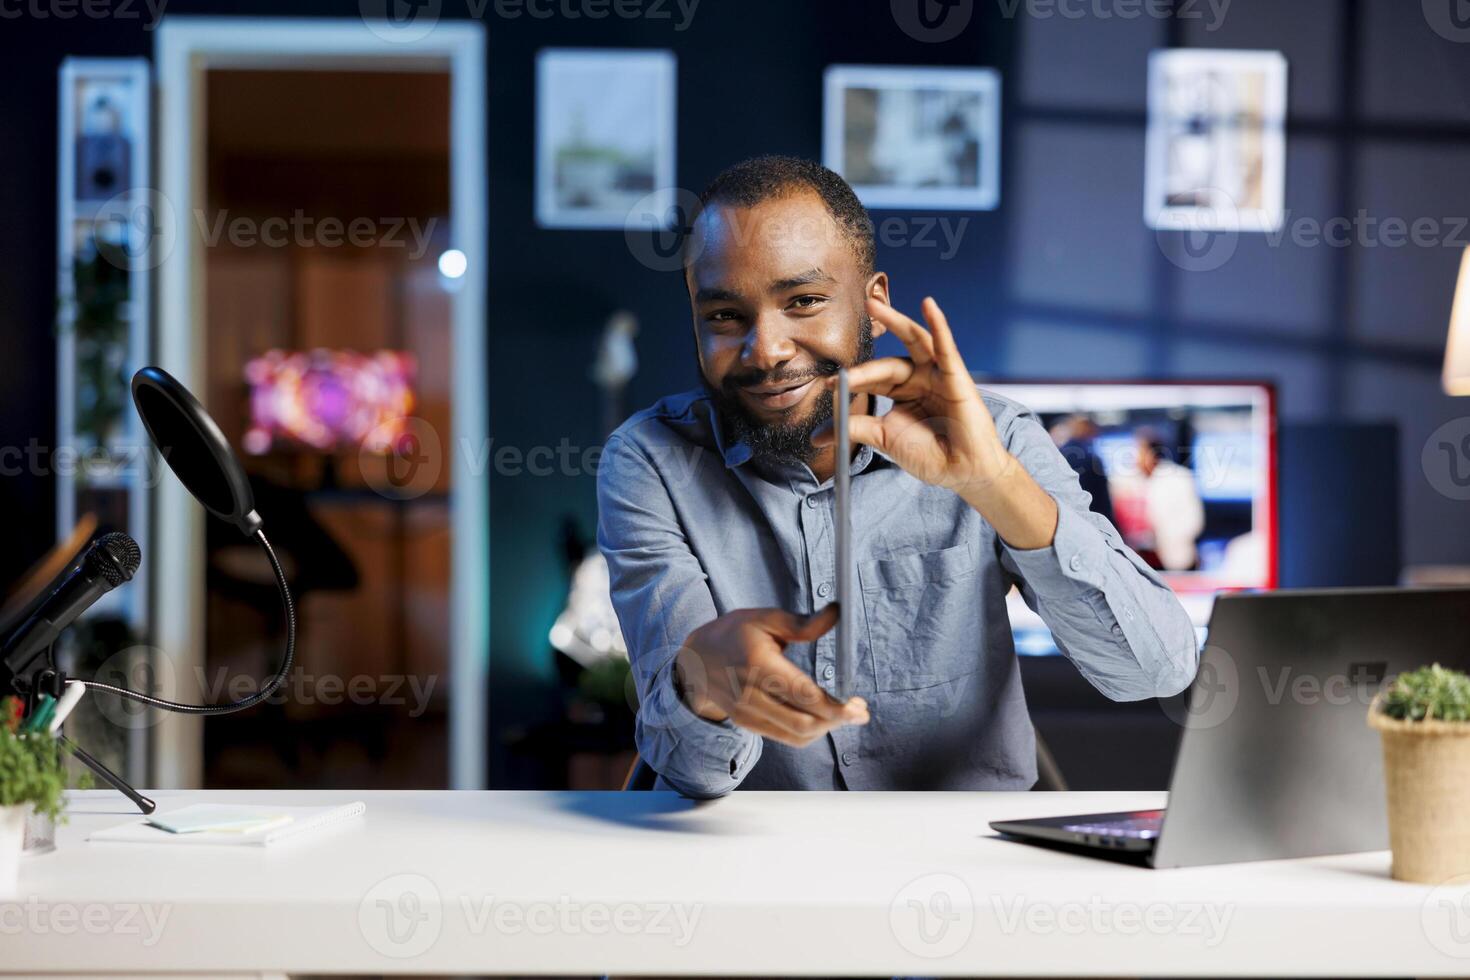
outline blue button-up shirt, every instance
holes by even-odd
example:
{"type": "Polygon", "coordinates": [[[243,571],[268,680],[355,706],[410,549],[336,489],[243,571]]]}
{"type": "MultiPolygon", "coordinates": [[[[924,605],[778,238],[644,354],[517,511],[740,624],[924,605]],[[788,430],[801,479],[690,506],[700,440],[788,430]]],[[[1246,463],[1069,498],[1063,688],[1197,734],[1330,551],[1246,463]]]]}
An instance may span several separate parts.
{"type": "MultiPolygon", "coordinates": [[[[870,704],[869,724],[843,727],[802,749],[767,741],[728,722],[715,724],[692,713],[676,694],[671,674],[676,653],[692,630],[732,610],[763,606],[810,614],[828,603],[835,593],[833,481],[818,482],[807,466],[753,460],[748,445],[728,439],[708,395],[697,391],[669,397],[628,419],[608,440],[599,470],[599,545],[608,562],[614,602],[641,698],[635,739],[641,756],[659,775],[659,785],[703,798],[736,789],[1026,789],[1036,779],[1035,746],[1006,609],[1006,595],[1014,585],[1050,628],[1059,648],[1095,687],[1117,701],[1177,694],[1193,679],[1199,657],[1195,631],[1176,597],[1089,504],[1074,472],[1034,415],[1012,400],[983,392],[1005,446],[1058,503],[1055,542],[1042,550],[1009,547],[982,516],[951,491],[925,484],[870,447],[861,447],[850,464],[858,603],[843,613],[857,630],[855,691],[870,704]]],[[[835,630],[812,643],[789,645],[785,655],[830,693],[834,687],[835,630]]],[[[893,403],[879,396],[873,412],[885,414],[893,403]]]]}

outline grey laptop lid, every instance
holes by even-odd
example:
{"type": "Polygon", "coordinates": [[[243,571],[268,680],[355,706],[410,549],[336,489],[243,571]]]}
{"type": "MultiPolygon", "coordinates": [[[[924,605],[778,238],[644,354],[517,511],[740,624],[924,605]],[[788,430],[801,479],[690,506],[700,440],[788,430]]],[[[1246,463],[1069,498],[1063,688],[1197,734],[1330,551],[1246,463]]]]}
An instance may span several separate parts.
{"type": "Polygon", "coordinates": [[[1470,589],[1351,590],[1223,595],[1214,606],[1207,645],[1186,708],[1171,712],[1185,730],[1175,763],[1166,815],[1152,862],[1158,868],[1387,849],[1388,843],[1380,739],[1365,723],[1370,700],[1393,675],[1435,662],[1461,669],[1470,668],[1470,589]]]}

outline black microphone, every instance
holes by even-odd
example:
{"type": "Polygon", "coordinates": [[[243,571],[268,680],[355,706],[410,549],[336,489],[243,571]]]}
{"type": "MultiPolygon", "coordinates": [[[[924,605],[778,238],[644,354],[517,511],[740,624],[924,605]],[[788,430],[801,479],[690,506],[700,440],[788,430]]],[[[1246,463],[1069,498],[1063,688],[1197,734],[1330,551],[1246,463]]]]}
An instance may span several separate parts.
{"type": "Polygon", "coordinates": [[[10,680],[23,671],[36,656],[51,646],[66,628],[105,594],[133,577],[141,564],[141,552],[136,542],[125,532],[111,532],[101,536],[90,545],[72,571],[39,605],[34,612],[6,640],[0,654],[0,686],[8,690],[10,680]]]}

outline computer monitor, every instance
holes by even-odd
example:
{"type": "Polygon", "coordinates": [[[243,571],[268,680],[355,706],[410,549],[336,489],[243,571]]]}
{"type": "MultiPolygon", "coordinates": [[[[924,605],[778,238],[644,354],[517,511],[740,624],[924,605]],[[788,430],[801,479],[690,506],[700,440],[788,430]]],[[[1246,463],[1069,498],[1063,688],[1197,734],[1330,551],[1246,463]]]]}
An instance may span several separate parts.
{"type": "Polygon", "coordinates": [[[409,419],[416,402],[414,387],[418,364],[411,353],[390,350],[364,351],[316,349],[299,351],[271,350],[247,362],[244,374],[250,389],[250,426],[243,438],[243,449],[252,456],[285,449],[326,453],[366,451],[376,453],[392,453],[409,434],[409,419]]]}
{"type": "MultiPolygon", "coordinates": [[[[1275,588],[1277,581],[1275,390],[1267,383],[1231,381],[1148,382],[981,382],[982,388],[1016,400],[1036,414],[1092,497],[1092,508],[1110,519],[1125,540],[1176,592],[1202,634],[1216,594],[1225,590],[1275,588]]],[[[1054,654],[1055,647],[1044,625],[1013,590],[1008,602],[1019,653],[1054,654]]]]}

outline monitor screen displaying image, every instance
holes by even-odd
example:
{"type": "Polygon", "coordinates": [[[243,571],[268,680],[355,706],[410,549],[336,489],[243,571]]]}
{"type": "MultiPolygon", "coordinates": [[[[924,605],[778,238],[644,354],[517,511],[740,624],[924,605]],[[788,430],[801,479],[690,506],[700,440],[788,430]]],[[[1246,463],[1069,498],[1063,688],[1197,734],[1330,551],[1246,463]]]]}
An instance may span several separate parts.
{"type": "Polygon", "coordinates": [[[243,448],[252,455],[288,449],[325,453],[349,451],[392,452],[405,437],[415,402],[416,361],[411,353],[384,350],[368,353],[345,350],[316,349],[308,351],[272,350],[247,362],[244,375],[250,390],[250,426],[243,438],[243,448]]]}
{"type": "MultiPolygon", "coordinates": [[[[1268,384],[1232,382],[1147,383],[1025,382],[982,385],[986,389],[1016,400],[1035,413],[1091,497],[1091,509],[1109,519],[1129,546],[1146,561],[1179,596],[1198,628],[1206,626],[1214,595],[1223,590],[1275,588],[1277,573],[1274,392],[1268,384]]],[[[1013,590],[1008,602],[1019,652],[1054,653],[1050,633],[1013,590]]]]}

